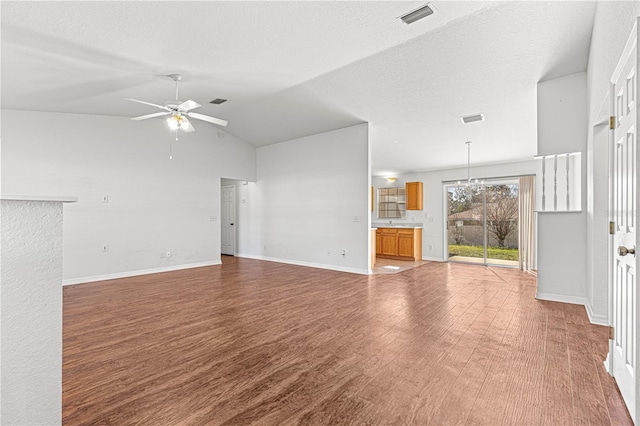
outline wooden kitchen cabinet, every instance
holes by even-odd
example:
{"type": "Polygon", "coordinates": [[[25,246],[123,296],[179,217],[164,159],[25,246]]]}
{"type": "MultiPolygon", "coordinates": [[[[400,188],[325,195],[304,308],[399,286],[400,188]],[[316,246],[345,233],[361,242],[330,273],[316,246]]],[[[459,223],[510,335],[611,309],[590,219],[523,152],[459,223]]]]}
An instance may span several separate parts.
{"type": "Polygon", "coordinates": [[[423,182],[408,182],[405,184],[406,200],[406,210],[423,210],[423,182]]]}
{"type": "Polygon", "coordinates": [[[414,229],[398,229],[397,248],[397,256],[401,257],[405,257],[414,258],[414,229]]]}
{"type": "Polygon", "coordinates": [[[370,254],[370,269],[374,268],[376,262],[377,250],[376,239],[377,241],[376,234],[376,230],[371,228],[370,233],[371,243],[376,247],[371,247],[370,254]]]}
{"type": "Polygon", "coordinates": [[[383,228],[381,231],[381,254],[385,256],[397,256],[397,229],[383,228]]]}
{"type": "Polygon", "coordinates": [[[376,255],[383,258],[395,258],[409,260],[422,260],[422,228],[378,228],[376,232],[377,250],[376,255]]]}

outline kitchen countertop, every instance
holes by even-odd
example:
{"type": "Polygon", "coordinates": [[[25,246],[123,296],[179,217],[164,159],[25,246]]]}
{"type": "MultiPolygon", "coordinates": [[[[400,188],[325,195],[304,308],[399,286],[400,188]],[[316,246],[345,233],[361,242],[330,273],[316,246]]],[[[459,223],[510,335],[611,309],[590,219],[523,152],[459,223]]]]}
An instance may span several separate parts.
{"type": "Polygon", "coordinates": [[[392,224],[384,223],[372,223],[371,226],[373,228],[423,228],[423,223],[405,223],[399,222],[401,223],[390,223],[392,224]]]}

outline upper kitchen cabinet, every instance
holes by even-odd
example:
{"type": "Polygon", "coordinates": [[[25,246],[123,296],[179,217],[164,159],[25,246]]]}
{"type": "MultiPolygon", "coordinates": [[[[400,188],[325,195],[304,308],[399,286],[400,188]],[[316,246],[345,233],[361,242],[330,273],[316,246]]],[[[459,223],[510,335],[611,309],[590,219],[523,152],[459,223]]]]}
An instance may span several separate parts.
{"type": "Polygon", "coordinates": [[[406,190],[406,210],[423,210],[423,182],[408,182],[405,184],[406,190]]]}

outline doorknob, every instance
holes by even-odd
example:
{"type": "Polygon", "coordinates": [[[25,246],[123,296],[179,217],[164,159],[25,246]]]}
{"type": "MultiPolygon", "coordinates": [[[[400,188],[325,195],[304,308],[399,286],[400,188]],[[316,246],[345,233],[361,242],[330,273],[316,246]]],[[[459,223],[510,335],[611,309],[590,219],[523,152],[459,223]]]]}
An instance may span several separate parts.
{"type": "Polygon", "coordinates": [[[621,256],[625,256],[628,254],[633,254],[635,257],[635,246],[631,248],[627,248],[623,246],[619,246],[618,250],[618,254],[621,256]]]}
{"type": "Polygon", "coordinates": [[[230,223],[230,226],[233,226],[234,224],[235,223],[230,223]]]}

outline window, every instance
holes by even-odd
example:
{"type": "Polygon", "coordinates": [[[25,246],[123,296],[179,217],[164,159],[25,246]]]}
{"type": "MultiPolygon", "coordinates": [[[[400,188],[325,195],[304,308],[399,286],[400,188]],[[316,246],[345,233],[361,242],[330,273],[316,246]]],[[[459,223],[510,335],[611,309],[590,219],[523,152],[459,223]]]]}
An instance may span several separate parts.
{"type": "Polygon", "coordinates": [[[405,187],[393,187],[391,188],[382,188],[378,189],[378,218],[401,218],[405,216],[406,208],[406,202],[405,187]]]}

